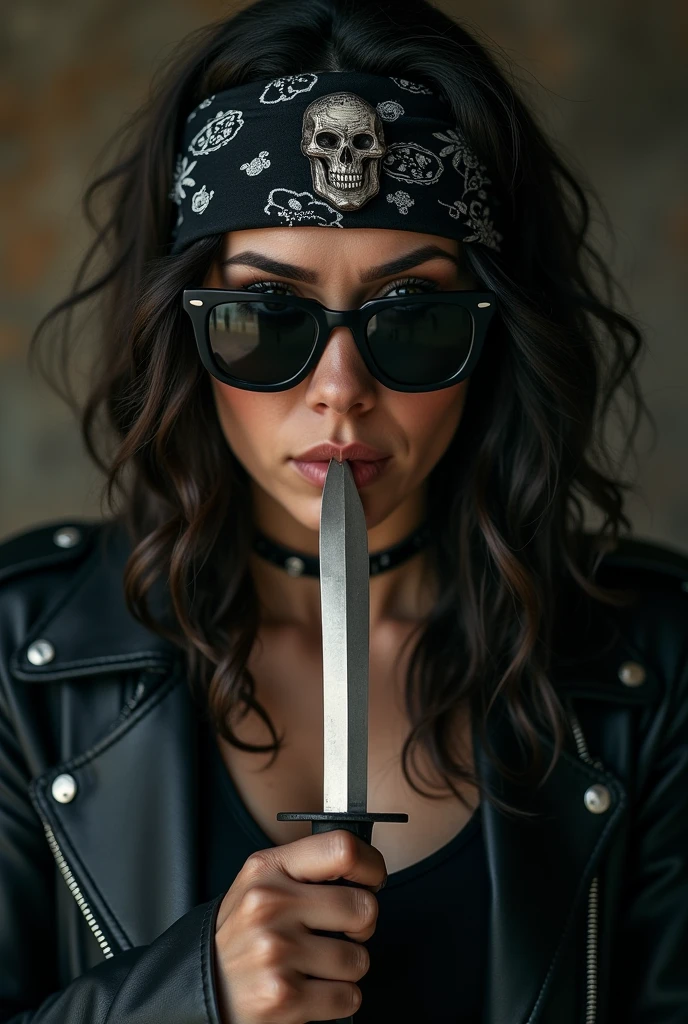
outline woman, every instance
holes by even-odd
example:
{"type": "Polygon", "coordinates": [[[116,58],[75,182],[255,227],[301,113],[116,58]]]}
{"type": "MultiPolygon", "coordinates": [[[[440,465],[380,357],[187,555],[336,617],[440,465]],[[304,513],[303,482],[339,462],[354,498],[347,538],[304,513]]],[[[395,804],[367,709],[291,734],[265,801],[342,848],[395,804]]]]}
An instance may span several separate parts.
{"type": "Polygon", "coordinates": [[[687,557],[629,537],[623,491],[602,437],[606,413],[623,384],[632,397],[629,451],[644,407],[634,373],[642,337],[616,308],[610,274],[587,239],[588,199],[485,51],[458,25],[421,0],[307,0],[297,5],[263,0],[207,29],[177,57],[130,129],[117,161],[87,194],[112,186],[111,210],[68,298],[41,326],[99,296],[102,332],[82,428],[90,452],[107,475],[111,516],[104,522],[53,522],[6,541],[0,550],[0,886],[0,1022],[144,1024],[282,1024],[333,1019],[568,1024],[618,1021],[675,1024],[688,1020],[688,652],[685,644],[687,557]],[[364,509],[370,554],[370,809],[408,812],[408,824],[376,823],[371,845],[343,829],[311,836],[309,823],[276,820],[281,811],[322,809],[322,678],[318,554],[323,479],[331,458],[348,462],[364,509]],[[584,501],[603,525],[586,532],[584,501]]]}

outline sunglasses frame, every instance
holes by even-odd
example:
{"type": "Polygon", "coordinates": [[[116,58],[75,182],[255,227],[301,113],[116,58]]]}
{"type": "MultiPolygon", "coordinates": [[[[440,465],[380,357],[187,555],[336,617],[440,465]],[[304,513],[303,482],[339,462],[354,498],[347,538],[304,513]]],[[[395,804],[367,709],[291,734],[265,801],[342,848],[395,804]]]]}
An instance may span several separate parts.
{"type": "Polygon", "coordinates": [[[402,392],[426,392],[443,389],[457,384],[472,372],[481,353],[486,332],[496,310],[496,296],[494,292],[465,290],[430,292],[408,296],[373,299],[358,308],[346,310],[331,310],[314,299],[253,291],[210,288],[183,289],[182,306],[191,319],[199,354],[205,368],[222,383],[249,391],[274,392],[288,390],[302,382],[320,359],[333,328],[343,326],[350,330],[364,363],[373,377],[389,389],[402,392]],[[275,302],[282,301],[302,309],[311,315],[316,325],[316,335],[310,356],[299,372],[288,380],[275,384],[256,384],[227,375],[214,362],[208,325],[211,309],[225,302],[236,301],[266,303],[266,298],[275,302]],[[452,377],[431,385],[416,385],[402,384],[386,374],[377,365],[369,348],[366,329],[369,321],[377,313],[392,306],[429,302],[459,306],[471,312],[473,334],[469,355],[462,367],[452,377]]]}

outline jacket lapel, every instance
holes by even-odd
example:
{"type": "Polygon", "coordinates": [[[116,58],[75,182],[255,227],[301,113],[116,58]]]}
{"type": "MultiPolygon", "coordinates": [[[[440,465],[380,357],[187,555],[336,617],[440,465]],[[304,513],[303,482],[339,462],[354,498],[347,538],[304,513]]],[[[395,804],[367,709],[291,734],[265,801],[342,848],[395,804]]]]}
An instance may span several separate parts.
{"type": "MultiPolygon", "coordinates": [[[[495,810],[486,799],[482,802],[484,841],[492,889],[487,970],[485,1024],[529,1024],[539,1020],[557,963],[577,913],[582,909],[591,880],[627,805],[624,786],[613,775],[584,763],[566,749],[540,789],[526,796],[523,788],[501,781],[480,743],[475,745],[476,759],[484,779],[503,801],[536,816],[521,820],[495,810]],[[604,814],[593,814],[585,807],[584,794],[591,785],[602,784],[611,792],[612,806],[604,814]]],[[[500,758],[513,766],[519,764],[518,749],[503,720],[490,730],[490,740],[500,758]]],[[[538,730],[547,764],[554,746],[538,730]]]]}
{"type": "Polygon", "coordinates": [[[116,728],[85,753],[52,768],[31,783],[30,792],[41,817],[50,824],[64,858],[76,878],[98,924],[120,950],[151,942],[198,902],[198,822],[197,731],[191,697],[179,669],[175,670],[116,728]],[[71,775],[76,783],[76,799],[61,804],[51,797],[51,782],[62,772],[71,775]]]}

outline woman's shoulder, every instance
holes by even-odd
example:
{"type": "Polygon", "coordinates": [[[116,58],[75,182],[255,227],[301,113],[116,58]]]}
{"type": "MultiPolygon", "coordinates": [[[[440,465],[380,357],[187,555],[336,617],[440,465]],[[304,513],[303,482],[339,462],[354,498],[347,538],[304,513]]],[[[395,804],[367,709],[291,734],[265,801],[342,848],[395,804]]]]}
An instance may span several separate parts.
{"type": "Polygon", "coordinates": [[[102,530],[105,524],[102,520],[67,519],[53,520],[35,525],[16,532],[0,540],[0,583],[45,569],[58,569],[81,559],[89,549],[95,534],[102,530]]]}
{"type": "Polygon", "coordinates": [[[66,589],[92,553],[97,536],[103,532],[106,523],[99,521],[70,519],[48,521],[14,533],[0,542],[0,620],[7,620],[8,614],[19,631],[40,615],[66,589]]]}
{"type": "Polygon", "coordinates": [[[118,666],[126,670],[169,663],[174,652],[171,644],[147,629],[130,614],[126,604],[123,581],[124,568],[132,546],[123,523],[115,519],[97,520],[75,519],[49,521],[16,533],[0,543],[0,664],[9,667],[10,676],[27,681],[35,679],[55,680],[102,673],[118,666]]]}
{"type": "Polygon", "coordinates": [[[595,581],[605,587],[634,591],[635,599],[627,608],[619,609],[616,616],[619,627],[638,649],[647,651],[666,677],[676,673],[686,675],[688,668],[688,553],[671,545],[639,537],[628,536],[620,539],[615,547],[604,554],[595,574],[595,581]]]}
{"type": "Polygon", "coordinates": [[[112,521],[80,519],[60,519],[37,524],[6,537],[0,543],[0,610],[10,609],[14,617],[24,619],[24,615],[35,618],[65,590],[79,573],[85,571],[85,564],[93,561],[94,554],[98,546],[97,541],[116,525],[112,521]]]}
{"type": "Polygon", "coordinates": [[[604,577],[610,579],[615,576],[626,581],[634,588],[654,590],[658,588],[688,594],[688,552],[673,546],[636,536],[626,536],[619,539],[616,545],[605,552],[598,570],[598,578],[604,577]]]}
{"type": "Polygon", "coordinates": [[[586,564],[595,564],[594,582],[622,600],[620,604],[610,604],[591,599],[579,590],[566,592],[559,601],[553,670],[559,689],[570,696],[582,698],[591,709],[608,703],[659,710],[664,715],[669,708],[684,718],[688,712],[688,553],[672,545],[632,535],[620,537],[614,546],[600,549],[598,539],[589,533],[583,539],[593,557],[586,564]]]}

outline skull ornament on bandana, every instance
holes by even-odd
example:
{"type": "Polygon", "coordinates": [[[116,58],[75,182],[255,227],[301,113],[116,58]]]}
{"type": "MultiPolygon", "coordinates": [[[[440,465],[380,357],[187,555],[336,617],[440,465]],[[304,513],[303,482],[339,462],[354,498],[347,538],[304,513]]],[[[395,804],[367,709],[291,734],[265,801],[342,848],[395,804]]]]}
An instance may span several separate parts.
{"type": "Polygon", "coordinates": [[[386,152],[382,122],[377,110],[361,97],[349,92],[337,92],[315,99],[306,109],[303,119],[301,149],[310,161],[314,191],[327,200],[337,209],[343,211],[358,210],[379,192],[380,184],[380,161],[386,152]]]}

